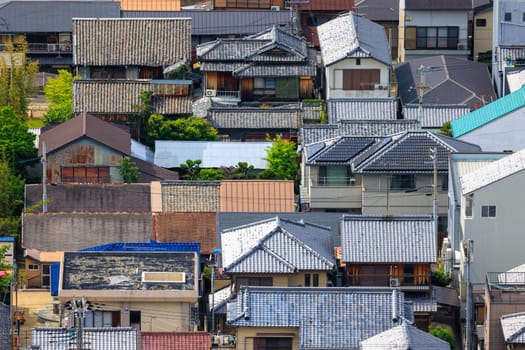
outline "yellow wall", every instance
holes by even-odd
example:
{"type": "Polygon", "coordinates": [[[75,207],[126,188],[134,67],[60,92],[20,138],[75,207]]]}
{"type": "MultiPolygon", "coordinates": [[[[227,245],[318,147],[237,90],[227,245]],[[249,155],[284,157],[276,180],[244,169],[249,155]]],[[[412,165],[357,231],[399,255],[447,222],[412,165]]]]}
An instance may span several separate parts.
{"type": "Polygon", "coordinates": [[[293,345],[292,350],[299,350],[299,329],[290,327],[290,328],[262,327],[239,327],[237,331],[237,350],[256,350],[253,346],[253,338],[258,336],[261,337],[271,337],[269,336],[279,337],[279,335],[293,337],[293,345]]]}

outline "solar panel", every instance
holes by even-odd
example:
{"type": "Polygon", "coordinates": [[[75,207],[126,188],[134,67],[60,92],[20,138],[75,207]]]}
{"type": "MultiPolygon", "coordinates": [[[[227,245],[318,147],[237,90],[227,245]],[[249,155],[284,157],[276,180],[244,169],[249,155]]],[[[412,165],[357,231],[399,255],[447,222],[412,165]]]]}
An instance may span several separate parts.
{"type": "Polygon", "coordinates": [[[374,139],[370,138],[343,138],[320,156],[316,161],[319,162],[346,162],[350,160],[356,156],[374,143],[374,139]]]}

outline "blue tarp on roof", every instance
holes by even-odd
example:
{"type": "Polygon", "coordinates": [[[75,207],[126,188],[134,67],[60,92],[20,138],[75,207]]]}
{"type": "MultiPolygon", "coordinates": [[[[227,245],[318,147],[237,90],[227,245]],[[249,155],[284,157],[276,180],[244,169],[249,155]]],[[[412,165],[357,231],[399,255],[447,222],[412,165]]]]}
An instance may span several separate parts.
{"type": "Polygon", "coordinates": [[[14,242],[15,240],[15,238],[10,236],[0,236],[0,242],[14,242]]]}
{"type": "Polygon", "coordinates": [[[149,242],[123,242],[111,243],[92,247],[79,250],[79,251],[90,252],[120,251],[124,251],[128,252],[132,251],[143,252],[152,252],[156,251],[169,252],[195,252],[200,254],[200,242],[161,242],[151,241],[149,242]]]}

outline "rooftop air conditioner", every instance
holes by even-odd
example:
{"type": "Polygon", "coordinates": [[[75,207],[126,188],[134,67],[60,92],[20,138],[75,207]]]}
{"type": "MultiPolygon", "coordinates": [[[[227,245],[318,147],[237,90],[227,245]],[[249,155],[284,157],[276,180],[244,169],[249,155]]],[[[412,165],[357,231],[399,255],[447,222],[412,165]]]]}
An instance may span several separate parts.
{"type": "Polygon", "coordinates": [[[216,90],[214,89],[206,89],[205,92],[205,96],[208,97],[212,97],[216,96],[216,90]]]}
{"type": "Polygon", "coordinates": [[[271,6],[271,11],[280,11],[280,6],[271,6]]]}
{"type": "Polygon", "coordinates": [[[400,286],[400,282],[398,278],[390,278],[389,285],[390,283],[390,287],[398,287],[400,286]]]}
{"type": "Polygon", "coordinates": [[[48,44],[48,51],[51,52],[56,52],[58,48],[58,44],[48,44]]]}

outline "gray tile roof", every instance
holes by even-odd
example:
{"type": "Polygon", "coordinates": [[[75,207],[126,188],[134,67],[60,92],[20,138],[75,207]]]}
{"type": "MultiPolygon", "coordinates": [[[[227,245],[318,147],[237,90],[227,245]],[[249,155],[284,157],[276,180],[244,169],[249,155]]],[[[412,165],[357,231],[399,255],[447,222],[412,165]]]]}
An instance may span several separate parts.
{"type": "Polygon", "coordinates": [[[446,105],[467,105],[471,109],[477,108],[496,99],[496,95],[488,69],[486,64],[448,56],[432,56],[412,60],[396,65],[394,69],[398,83],[400,100],[403,105],[418,103],[418,91],[412,87],[419,85],[420,77],[419,67],[425,66],[424,85],[428,87],[423,93],[423,104],[446,105]]]}
{"type": "Polygon", "coordinates": [[[181,61],[189,62],[191,55],[191,19],[187,18],[155,19],[123,19],[99,18],[89,19],[73,19],[74,51],[74,64],[82,66],[140,66],[165,67],[181,61]]]}
{"type": "Polygon", "coordinates": [[[294,222],[277,217],[266,220],[228,229],[221,233],[221,242],[224,271],[228,273],[284,273],[288,274],[306,270],[331,270],[335,265],[330,229],[320,226],[304,222],[294,222]]]}
{"type": "Polygon", "coordinates": [[[93,18],[103,17],[108,18],[120,18],[120,3],[112,1],[56,1],[42,0],[40,1],[9,1],[0,5],[0,18],[3,19],[0,27],[2,32],[18,33],[51,32],[72,32],[72,18],[84,17],[93,18]]]}
{"type": "Polygon", "coordinates": [[[344,215],[341,224],[342,261],[350,263],[431,263],[436,262],[436,239],[433,227],[433,219],[429,216],[398,216],[392,217],[344,215]]]}
{"type": "Polygon", "coordinates": [[[435,104],[422,104],[422,118],[420,117],[419,104],[408,104],[403,107],[403,115],[405,119],[412,120],[420,120],[422,128],[441,128],[445,122],[451,121],[469,113],[470,113],[470,108],[466,105],[457,105],[435,104]]]}
{"type": "Polygon", "coordinates": [[[258,33],[274,25],[288,27],[290,23],[290,15],[288,11],[252,10],[228,10],[214,11],[192,10],[183,10],[181,11],[122,11],[122,18],[191,18],[191,30],[193,36],[209,36],[232,35],[248,35],[258,33]]]}
{"type": "Polygon", "coordinates": [[[504,338],[506,344],[525,344],[525,313],[523,312],[518,313],[503,315],[500,320],[504,338]]]}
{"type": "Polygon", "coordinates": [[[334,124],[341,120],[397,120],[397,100],[394,98],[385,98],[383,99],[332,99],[327,101],[328,115],[329,124],[334,124]]]}
{"type": "MultiPolygon", "coordinates": [[[[73,109],[75,113],[80,113],[84,112],[94,114],[126,114],[137,113],[139,105],[141,105],[140,94],[145,91],[152,91],[152,86],[151,81],[147,80],[75,80],[73,86],[73,109]]],[[[153,101],[153,105],[155,113],[164,114],[190,114],[192,110],[191,104],[191,100],[189,96],[154,96],[153,101]]]]}
{"type": "Polygon", "coordinates": [[[299,349],[330,349],[339,350],[356,349],[361,341],[391,328],[397,324],[393,320],[393,309],[398,317],[412,319],[412,312],[405,307],[403,293],[395,291],[389,288],[302,288],[242,287],[236,300],[228,304],[227,322],[235,326],[244,327],[299,327],[299,349]]]}
{"type": "Polygon", "coordinates": [[[251,107],[211,107],[208,111],[207,118],[214,127],[220,129],[299,129],[302,123],[301,118],[300,107],[298,106],[265,108],[251,107]]]}
{"type": "Polygon", "coordinates": [[[355,121],[346,120],[342,120],[335,124],[304,124],[300,131],[301,139],[301,144],[305,145],[314,143],[339,136],[385,136],[409,130],[421,130],[419,122],[415,120],[403,120],[387,121],[377,120],[365,121],[359,120],[355,121]]]}
{"type": "Polygon", "coordinates": [[[343,59],[354,57],[371,58],[390,66],[392,61],[390,53],[389,46],[384,27],[358,15],[352,12],[344,14],[317,27],[323,62],[325,66],[331,65],[343,59]]]}
{"type": "Polygon", "coordinates": [[[525,149],[504,157],[489,164],[464,175],[460,179],[463,196],[481,188],[503,179],[516,173],[525,170],[525,149]]]}
{"type": "MultiPolygon", "coordinates": [[[[429,290],[416,292],[403,289],[405,293],[405,298],[406,302],[410,304],[414,313],[428,313],[437,311],[437,301],[434,294],[433,289],[429,290]]],[[[420,286],[424,288],[428,288],[428,286],[420,286]]]]}
{"type": "Polygon", "coordinates": [[[395,0],[363,0],[359,2],[358,10],[359,14],[372,21],[377,22],[391,22],[397,23],[399,20],[399,1],[395,0]]]}
{"type": "Polygon", "coordinates": [[[472,0],[442,0],[438,1],[428,0],[405,0],[405,8],[411,10],[420,10],[424,11],[435,10],[472,10],[472,0]]]}
{"type": "MultiPolygon", "coordinates": [[[[89,339],[90,344],[89,348],[93,349],[116,350],[137,350],[137,339],[141,339],[137,332],[136,328],[130,327],[110,327],[98,328],[86,327],[82,329],[83,339],[89,339]]],[[[31,348],[43,350],[53,350],[70,347],[66,345],[67,341],[63,342],[64,346],[57,344],[57,339],[69,339],[72,334],[72,329],[68,327],[36,327],[31,330],[31,348]]]]}
{"type": "Polygon", "coordinates": [[[401,324],[361,342],[360,345],[360,350],[404,350],[408,349],[415,350],[450,350],[450,346],[449,343],[443,340],[423,331],[412,325],[407,322],[402,322],[401,324]]]}

